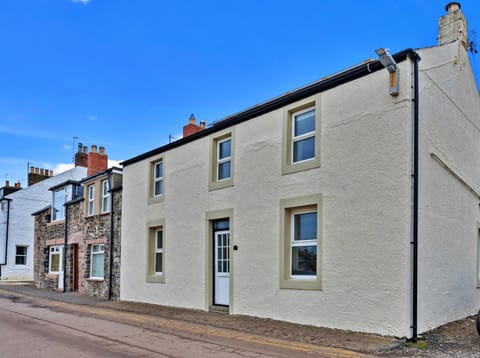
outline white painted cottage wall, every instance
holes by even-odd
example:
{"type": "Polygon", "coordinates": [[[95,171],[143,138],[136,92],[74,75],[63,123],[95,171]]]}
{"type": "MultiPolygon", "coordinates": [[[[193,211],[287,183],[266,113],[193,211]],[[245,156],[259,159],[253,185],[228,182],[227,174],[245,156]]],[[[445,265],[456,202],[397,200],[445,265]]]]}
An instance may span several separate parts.
{"type": "Polygon", "coordinates": [[[402,336],[409,335],[410,317],[411,158],[412,105],[410,100],[411,63],[407,60],[401,64],[401,95],[395,99],[388,94],[388,72],[381,71],[321,94],[321,168],[281,176],[282,110],[278,110],[234,126],[234,187],[208,192],[209,150],[211,138],[202,138],[164,153],[166,195],[163,203],[148,205],[148,168],[152,157],[124,168],[121,278],[121,299],[208,310],[206,246],[207,242],[205,212],[233,208],[233,243],[238,245],[239,251],[232,251],[232,290],[231,312],[315,325],[402,336]],[[279,289],[280,213],[280,200],[308,195],[323,194],[323,291],[279,289]],[[147,222],[165,218],[165,283],[146,283],[147,222]]]}
{"type": "Polygon", "coordinates": [[[450,321],[462,318],[475,313],[480,307],[480,291],[477,287],[477,244],[480,222],[479,198],[474,195],[431,156],[432,152],[479,193],[480,189],[480,100],[475,82],[469,64],[467,52],[457,41],[448,45],[420,50],[420,74],[421,92],[420,105],[421,143],[420,160],[419,271],[419,332],[425,331],[450,321]]]}
{"type": "MultiPolygon", "coordinates": [[[[12,200],[10,204],[10,212],[9,235],[7,257],[7,265],[1,267],[2,273],[1,280],[33,280],[34,235],[34,219],[32,213],[52,203],[52,192],[48,190],[51,187],[68,180],[79,180],[86,176],[87,172],[86,168],[81,167],[77,167],[49,178],[23,189],[6,196],[8,198],[12,200]],[[27,246],[27,265],[15,265],[16,245],[27,246]]],[[[0,210],[0,262],[4,259],[6,232],[6,217],[7,213],[5,204],[5,210],[0,210]]]]}

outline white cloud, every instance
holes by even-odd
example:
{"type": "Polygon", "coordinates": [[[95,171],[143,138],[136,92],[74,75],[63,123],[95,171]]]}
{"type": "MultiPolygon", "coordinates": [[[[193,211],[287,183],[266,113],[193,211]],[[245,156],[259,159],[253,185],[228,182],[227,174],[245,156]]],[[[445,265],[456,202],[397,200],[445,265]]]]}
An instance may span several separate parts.
{"type": "Polygon", "coordinates": [[[71,0],[72,2],[77,3],[81,3],[85,5],[86,5],[92,0],[71,0]]]}
{"type": "Polygon", "coordinates": [[[98,118],[96,116],[90,115],[88,117],[87,115],[87,119],[91,121],[96,121],[98,118]]]}
{"type": "Polygon", "coordinates": [[[64,144],[63,147],[64,150],[66,151],[71,150],[71,146],[64,144]]]}

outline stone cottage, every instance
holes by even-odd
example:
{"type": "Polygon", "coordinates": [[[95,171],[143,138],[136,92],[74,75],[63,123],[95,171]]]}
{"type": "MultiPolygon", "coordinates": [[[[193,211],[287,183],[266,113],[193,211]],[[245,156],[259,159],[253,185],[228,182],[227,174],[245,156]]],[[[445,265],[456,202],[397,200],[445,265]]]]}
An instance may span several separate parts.
{"type": "Polygon", "coordinates": [[[86,177],[77,182],[67,181],[50,188],[53,194],[52,204],[34,213],[35,221],[35,283],[37,287],[61,290],[68,292],[74,291],[82,294],[114,299],[119,297],[120,242],[122,187],[122,170],[118,168],[107,169],[107,156],[102,146],[98,153],[95,145],[87,155],[86,148],[80,145],[76,155],[78,161],[86,160],[88,169],[86,177]]]}

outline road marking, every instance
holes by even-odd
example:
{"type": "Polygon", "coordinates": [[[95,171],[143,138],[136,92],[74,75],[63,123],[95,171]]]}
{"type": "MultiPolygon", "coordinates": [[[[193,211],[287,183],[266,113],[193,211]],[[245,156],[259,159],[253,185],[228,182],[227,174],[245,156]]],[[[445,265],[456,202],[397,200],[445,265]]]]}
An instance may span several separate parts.
{"type": "Polygon", "coordinates": [[[312,354],[319,354],[323,357],[336,358],[365,358],[374,356],[359,353],[340,348],[331,347],[295,342],[286,342],[279,339],[269,338],[264,338],[249,334],[221,329],[210,328],[196,324],[177,321],[156,316],[120,311],[112,309],[81,305],[63,302],[2,289],[0,287],[0,294],[33,300],[37,302],[41,302],[48,306],[52,306],[66,309],[71,311],[97,315],[105,317],[120,318],[130,321],[149,323],[155,326],[171,329],[175,329],[182,332],[193,334],[201,334],[216,337],[269,346],[312,354]]]}

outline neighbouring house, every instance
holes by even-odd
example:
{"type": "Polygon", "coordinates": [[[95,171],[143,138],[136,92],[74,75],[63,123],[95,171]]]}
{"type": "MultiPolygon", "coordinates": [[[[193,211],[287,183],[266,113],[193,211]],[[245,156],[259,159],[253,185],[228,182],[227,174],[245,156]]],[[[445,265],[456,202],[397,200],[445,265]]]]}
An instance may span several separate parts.
{"type": "Polygon", "coordinates": [[[52,170],[31,167],[28,176],[28,187],[22,189],[20,183],[16,183],[12,189],[7,181],[4,188],[0,189],[0,280],[33,280],[34,219],[30,216],[32,212],[46,206],[51,200],[51,193],[47,188],[67,180],[78,180],[85,176],[87,172],[86,168],[78,166],[69,170],[54,176],[52,170]]]}
{"type": "Polygon", "coordinates": [[[82,294],[112,299],[119,298],[120,243],[122,170],[118,168],[107,169],[108,158],[103,147],[92,146],[91,151],[87,154],[87,148],[80,144],[76,156],[80,156],[77,160],[84,159],[87,165],[87,176],[78,181],[65,181],[49,189],[53,193],[51,204],[33,213],[35,220],[35,283],[37,287],[55,289],[68,292],[74,291],[82,294]]]}
{"type": "Polygon", "coordinates": [[[409,49],[391,55],[383,49],[377,50],[379,60],[370,60],[216,122],[212,127],[193,129],[191,120],[184,138],[124,161],[122,217],[121,299],[202,310],[225,310],[232,314],[249,315],[318,326],[416,338],[418,333],[474,313],[480,308],[480,98],[469,62],[466,20],[458,3],[450,3],[439,21],[438,46],[415,50],[409,49]]]}

